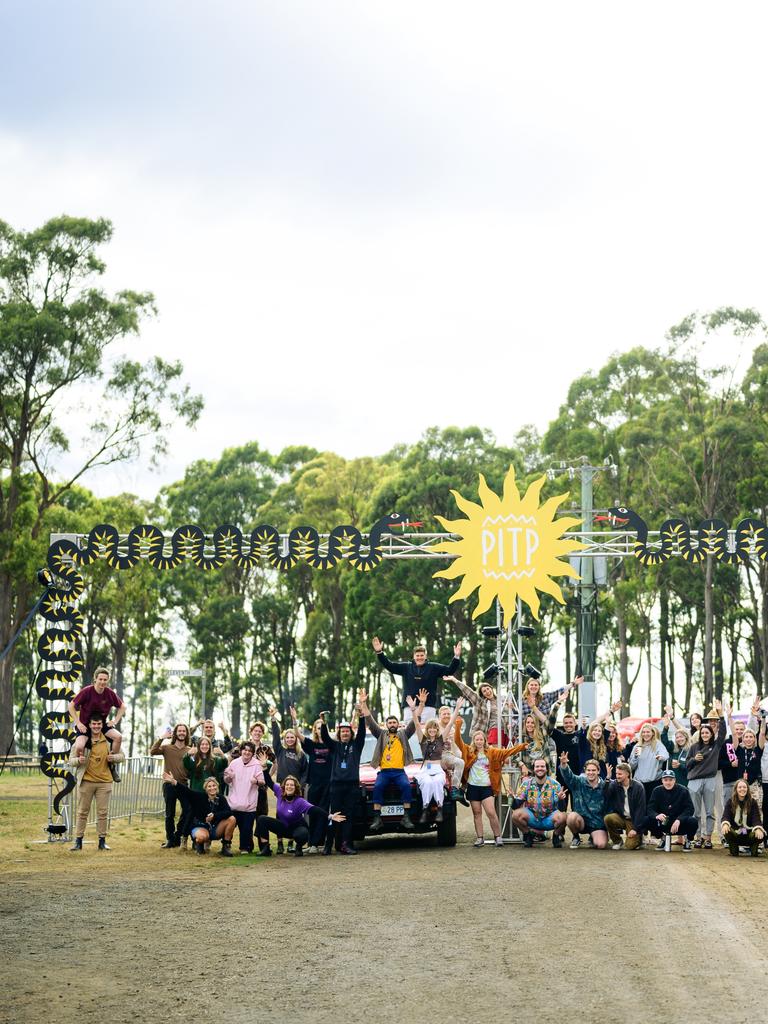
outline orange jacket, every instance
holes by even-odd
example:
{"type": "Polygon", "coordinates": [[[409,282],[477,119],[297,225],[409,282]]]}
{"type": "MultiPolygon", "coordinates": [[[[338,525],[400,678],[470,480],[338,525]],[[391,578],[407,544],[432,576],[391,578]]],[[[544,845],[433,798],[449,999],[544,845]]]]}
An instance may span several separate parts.
{"type": "MultiPolygon", "coordinates": [[[[525,748],[525,742],[508,748],[501,748],[490,746],[486,746],[486,752],[489,762],[489,774],[494,795],[498,794],[501,786],[501,771],[503,763],[511,756],[525,748]]],[[[477,759],[477,753],[475,748],[466,745],[461,735],[461,721],[457,720],[455,724],[455,741],[460,750],[465,766],[462,781],[466,781],[470,768],[477,759]]]]}

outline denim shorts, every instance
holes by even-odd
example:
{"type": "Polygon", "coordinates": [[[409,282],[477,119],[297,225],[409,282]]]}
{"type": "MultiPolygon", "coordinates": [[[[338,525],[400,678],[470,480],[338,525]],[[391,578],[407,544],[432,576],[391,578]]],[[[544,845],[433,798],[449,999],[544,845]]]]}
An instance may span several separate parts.
{"type": "Polygon", "coordinates": [[[531,809],[527,809],[528,821],[530,827],[537,830],[547,831],[555,828],[554,815],[551,814],[543,818],[537,817],[531,809]]]}

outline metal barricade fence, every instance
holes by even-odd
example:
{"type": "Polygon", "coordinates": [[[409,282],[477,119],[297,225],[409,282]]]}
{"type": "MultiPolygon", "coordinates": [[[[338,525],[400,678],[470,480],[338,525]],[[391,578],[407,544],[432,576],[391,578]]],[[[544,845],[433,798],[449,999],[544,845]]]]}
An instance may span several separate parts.
{"type": "MultiPolygon", "coordinates": [[[[117,819],[126,819],[130,824],[134,816],[143,821],[145,817],[161,817],[164,813],[164,802],[162,792],[163,760],[148,756],[141,756],[127,759],[118,765],[122,782],[113,784],[108,817],[109,823],[117,819]]],[[[77,808],[77,788],[68,797],[69,805],[68,821],[74,825],[77,808]]],[[[96,824],[96,807],[94,799],[89,813],[88,824],[96,824]]]]}

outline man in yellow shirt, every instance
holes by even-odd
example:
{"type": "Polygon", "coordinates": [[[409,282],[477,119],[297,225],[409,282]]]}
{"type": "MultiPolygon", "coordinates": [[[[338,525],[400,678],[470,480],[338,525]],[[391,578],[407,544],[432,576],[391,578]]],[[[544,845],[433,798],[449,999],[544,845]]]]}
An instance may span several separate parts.
{"type": "Polygon", "coordinates": [[[73,746],[70,758],[70,765],[77,769],[78,791],[78,801],[75,837],[71,851],[81,851],[86,825],[92,802],[95,797],[97,810],[98,850],[109,850],[106,841],[109,802],[111,797],[113,780],[110,764],[125,759],[121,751],[115,754],[111,753],[109,743],[104,735],[104,718],[101,712],[93,712],[89,723],[91,734],[90,748],[80,752],[73,746]]]}
{"type": "Polygon", "coordinates": [[[410,781],[404,769],[406,765],[414,763],[409,741],[415,730],[415,724],[413,719],[402,729],[398,718],[391,716],[386,719],[385,727],[383,731],[368,707],[366,693],[360,691],[360,706],[370,732],[378,739],[371,760],[371,766],[379,770],[373,790],[373,799],[374,817],[370,826],[370,831],[375,832],[380,831],[383,826],[380,812],[385,792],[388,786],[393,785],[399,789],[400,797],[404,812],[401,822],[406,831],[413,831],[414,825],[409,814],[412,793],[410,781]]]}

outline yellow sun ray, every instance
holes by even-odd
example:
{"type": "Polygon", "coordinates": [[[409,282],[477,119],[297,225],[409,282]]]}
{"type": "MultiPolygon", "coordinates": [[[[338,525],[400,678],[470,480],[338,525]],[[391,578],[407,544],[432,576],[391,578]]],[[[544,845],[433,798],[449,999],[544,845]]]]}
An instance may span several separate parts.
{"type": "Polygon", "coordinates": [[[450,565],[434,573],[435,578],[462,579],[459,587],[450,597],[450,601],[466,599],[478,591],[473,617],[483,614],[497,597],[503,609],[505,626],[516,613],[518,598],[528,606],[534,617],[538,618],[541,593],[564,603],[561,587],[553,577],[580,578],[568,562],[559,559],[585,547],[566,532],[581,523],[570,515],[555,519],[556,513],[568,494],[556,495],[539,504],[545,476],[531,482],[522,499],[516,482],[514,468],[510,467],[504,481],[502,498],[490,489],[483,475],[479,476],[478,493],[480,505],[452,490],[456,505],[467,518],[455,520],[436,517],[445,529],[459,539],[441,542],[434,549],[456,557],[450,565]]]}

